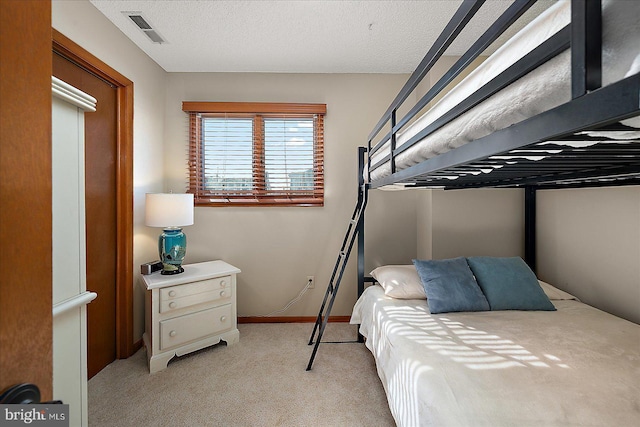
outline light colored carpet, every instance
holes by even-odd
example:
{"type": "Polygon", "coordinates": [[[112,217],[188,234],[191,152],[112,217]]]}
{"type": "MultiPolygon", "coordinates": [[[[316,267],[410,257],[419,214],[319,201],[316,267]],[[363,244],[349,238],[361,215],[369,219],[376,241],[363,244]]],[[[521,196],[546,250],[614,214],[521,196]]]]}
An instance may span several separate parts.
{"type": "MultiPolygon", "coordinates": [[[[340,426],[394,426],[382,385],[377,375],[373,357],[363,344],[355,343],[339,344],[321,343],[312,371],[305,371],[312,348],[307,343],[314,324],[291,323],[287,324],[239,324],[240,341],[229,348],[223,343],[171,361],[167,369],[150,375],[147,368],[145,349],[141,350],[129,359],[115,361],[89,381],[89,425],[93,427],[104,426],[340,426]]],[[[356,340],[356,327],[343,323],[329,323],[322,341],[356,340]]]]}

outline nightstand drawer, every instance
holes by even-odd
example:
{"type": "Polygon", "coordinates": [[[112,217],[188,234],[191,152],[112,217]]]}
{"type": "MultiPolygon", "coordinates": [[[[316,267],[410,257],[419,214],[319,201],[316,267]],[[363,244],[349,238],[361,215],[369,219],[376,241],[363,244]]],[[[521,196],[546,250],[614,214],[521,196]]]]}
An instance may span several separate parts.
{"type": "Polygon", "coordinates": [[[232,296],[232,291],[231,287],[226,288],[217,288],[213,290],[186,296],[180,298],[160,299],[160,313],[164,313],[177,310],[194,305],[219,300],[222,304],[225,300],[229,300],[232,296]]]}
{"type": "Polygon", "coordinates": [[[188,284],[183,284],[160,289],[160,297],[162,301],[198,294],[203,292],[212,291],[216,289],[229,288],[231,287],[231,276],[224,276],[212,279],[199,281],[188,284]]]}
{"type": "Polygon", "coordinates": [[[166,349],[184,344],[190,341],[202,338],[206,336],[218,333],[230,328],[233,324],[232,313],[232,304],[222,306],[183,316],[178,317],[160,322],[160,349],[166,349]]]}

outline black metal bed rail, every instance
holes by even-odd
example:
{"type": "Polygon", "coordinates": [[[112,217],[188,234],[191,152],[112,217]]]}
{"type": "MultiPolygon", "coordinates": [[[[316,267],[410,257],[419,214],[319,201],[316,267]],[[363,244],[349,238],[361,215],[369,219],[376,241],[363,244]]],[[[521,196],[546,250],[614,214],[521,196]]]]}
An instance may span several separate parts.
{"type": "MultiPolygon", "coordinates": [[[[368,141],[368,173],[390,161],[392,175],[372,183],[372,188],[400,182],[411,182],[409,175],[433,173],[445,167],[433,168],[441,161],[435,161],[426,167],[411,167],[412,174],[396,170],[395,163],[396,156],[481,102],[566,49],[571,48],[571,74],[572,102],[601,88],[602,72],[601,43],[601,26],[602,12],[600,0],[571,0],[571,24],[564,28],[455,107],[400,146],[396,146],[396,133],[420,111],[475,58],[536,1],[523,1],[515,3],[500,16],[482,36],[426,94],[403,118],[396,122],[396,110],[427,72],[422,66],[431,66],[441,53],[439,44],[434,45],[372,132],[368,141]],[[372,165],[371,158],[388,140],[391,146],[390,153],[372,165]],[[372,139],[390,121],[392,129],[372,148],[372,139]]],[[[561,132],[556,123],[553,131],[539,133],[539,139],[516,143],[519,148],[551,138],[569,137],[572,132],[602,124],[594,121],[587,123],[582,119],[582,129],[576,129],[572,123],[567,123],[561,132]]],[[[469,21],[468,13],[476,13],[468,7],[458,11],[443,33],[459,27],[454,24],[461,21],[460,15],[465,16],[464,25],[469,21]]],[[[590,110],[608,117],[605,106],[595,105],[590,110]]],[[[497,154],[501,151],[493,151],[486,147],[478,151],[477,144],[473,151],[481,158],[482,152],[497,154]]],[[[450,36],[457,37],[458,31],[454,34],[442,35],[438,40],[450,42],[450,36]]],[[[632,79],[630,91],[638,91],[637,82],[632,79]]],[[[539,127],[545,127],[547,115],[545,119],[535,121],[539,127]]],[[[489,136],[478,140],[486,143],[493,137],[489,136]]],[[[511,132],[510,137],[519,139],[519,133],[511,132]]],[[[637,107],[627,118],[639,114],[637,107]]],[[[553,109],[554,113],[564,113],[564,109],[553,109]]],[[[566,104],[573,108],[574,104],[570,102],[566,104]]],[[[467,157],[466,161],[471,161],[475,158],[467,157]]],[[[505,152],[515,147],[508,147],[505,152]]],[[[615,121],[608,120],[609,125],[615,121]]],[[[568,121],[563,115],[562,120],[568,121]]]]}
{"type": "Polygon", "coordinates": [[[538,0],[516,0],[489,28],[413,107],[403,118],[396,123],[395,116],[398,109],[431,69],[433,66],[468,23],[484,2],[484,1],[465,1],[460,7],[427,54],[408,80],[368,137],[368,149],[370,156],[374,154],[388,141],[394,139],[394,135],[413,118],[468,66],[473,61],[479,56],[523,14],[538,0]],[[375,146],[371,146],[373,140],[383,127],[391,121],[391,130],[383,136],[375,146]]]}
{"type": "Polygon", "coordinates": [[[430,135],[498,92],[525,75],[565,50],[570,44],[570,27],[567,26],[517,62],[498,75],[478,90],[471,94],[463,101],[437,119],[403,144],[395,149],[393,154],[389,154],[371,167],[372,171],[411,147],[426,137],[430,135]]]}
{"type": "Polygon", "coordinates": [[[441,186],[447,189],[465,189],[490,187],[495,188],[505,188],[534,186],[540,189],[549,188],[569,188],[581,185],[586,186],[595,186],[636,185],[640,180],[640,162],[636,162],[619,166],[608,165],[595,165],[572,170],[564,166],[557,168],[542,169],[537,165],[531,165],[528,170],[523,170],[520,166],[487,179],[483,177],[460,177],[456,183],[449,183],[445,177],[431,176],[425,180],[416,182],[416,186],[441,186]],[[532,175],[527,174],[532,171],[532,175]]]}
{"type": "Polygon", "coordinates": [[[524,13],[538,0],[523,0],[514,2],[465,53],[427,92],[416,104],[391,130],[394,134],[407,124],[414,117],[463,71],[478,57],[524,13]]]}
{"type": "MultiPolygon", "coordinates": [[[[382,145],[388,139],[391,145],[391,156],[394,156],[396,135],[396,131],[392,131],[396,127],[396,113],[398,109],[421,82],[423,79],[480,8],[484,4],[485,0],[464,0],[425,56],[376,125],[368,138],[367,146],[368,166],[370,163],[371,157],[382,145]],[[372,140],[382,129],[390,121],[392,130],[376,147],[372,147],[372,140]]],[[[391,167],[395,174],[395,162],[392,161],[391,167]]]]}
{"type": "MultiPolygon", "coordinates": [[[[441,77],[403,118],[392,126],[390,131],[382,137],[380,142],[373,147],[369,147],[372,155],[378,151],[383,145],[388,140],[411,120],[469,65],[477,58],[524,13],[538,0],[516,0],[481,36],[449,70],[441,77]]],[[[369,136],[369,143],[390,120],[400,106],[423,79],[441,55],[433,59],[430,51],[407,82],[404,88],[385,113],[369,136]],[[420,67],[429,65],[429,69],[424,70],[420,67]]],[[[456,16],[451,20],[456,20],[456,16]]],[[[443,32],[447,31],[446,27],[443,32]]]]}
{"type": "MultiPolygon", "coordinates": [[[[452,169],[469,163],[490,161],[489,157],[510,153],[516,150],[526,149],[530,146],[546,141],[559,140],[566,138],[574,139],[576,133],[584,130],[603,129],[620,121],[640,114],[640,74],[635,74],[619,81],[593,91],[559,106],[450,151],[446,152],[371,183],[371,188],[402,182],[407,183],[417,183],[421,176],[425,177],[439,172],[447,174],[452,169]]],[[[629,150],[633,147],[619,146],[620,150],[629,150]]],[[[448,188],[455,188],[455,183],[449,182],[448,188]]],[[[488,181],[482,186],[492,186],[488,181]]],[[[552,149],[552,145],[544,148],[552,149]]],[[[443,183],[430,185],[444,185],[443,183]]]]}
{"type": "MultiPolygon", "coordinates": [[[[431,69],[433,66],[468,23],[486,0],[464,0],[456,12],[438,38],[422,60],[374,128],[369,137],[369,142],[378,133],[391,118],[392,113],[398,109],[400,105],[404,102],[431,69]]],[[[367,148],[371,151],[371,145],[367,148]]]]}

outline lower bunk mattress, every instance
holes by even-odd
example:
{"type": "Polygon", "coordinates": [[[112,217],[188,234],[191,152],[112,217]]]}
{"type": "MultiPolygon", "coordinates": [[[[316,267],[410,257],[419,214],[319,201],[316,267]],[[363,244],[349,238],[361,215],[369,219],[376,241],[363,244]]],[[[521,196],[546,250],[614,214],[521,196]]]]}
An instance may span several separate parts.
{"type": "Polygon", "coordinates": [[[392,414],[398,426],[640,426],[640,326],[609,314],[573,299],[551,300],[558,311],[497,311],[430,314],[426,300],[397,299],[386,296],[381,286],[374,285],[367,288],[354,307],[351,323],[360,325],[360,332],[366,339],[366,346],[373,354],[392,414]]]}

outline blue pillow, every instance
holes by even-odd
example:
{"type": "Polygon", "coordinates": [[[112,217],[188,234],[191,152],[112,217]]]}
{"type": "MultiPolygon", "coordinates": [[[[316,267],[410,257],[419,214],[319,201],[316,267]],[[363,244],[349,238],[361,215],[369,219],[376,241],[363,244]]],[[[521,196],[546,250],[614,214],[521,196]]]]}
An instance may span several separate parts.
{"type": "Polygon", "coordinates": [[[430,312],[434,314],[448,312],[475,311],[486,311],[491,309],[475,279],[464,257],[454,258],[455,259],[437,260],[412,260],[415,266],[426,292],[430,312]]]}
{"type": "Polygon", "coordinates": [[[522,259],[518,257],[505,258],[487,257],[468,257],[467,261],[492,310],[537,310],[552,311],[556,310],[540,286],[536,276],[522,259]]]}

